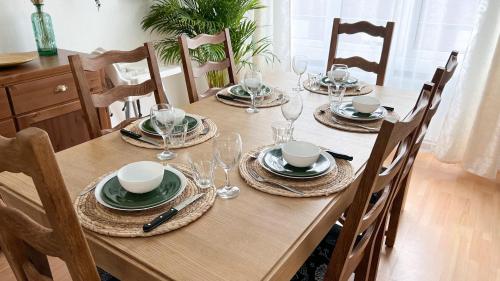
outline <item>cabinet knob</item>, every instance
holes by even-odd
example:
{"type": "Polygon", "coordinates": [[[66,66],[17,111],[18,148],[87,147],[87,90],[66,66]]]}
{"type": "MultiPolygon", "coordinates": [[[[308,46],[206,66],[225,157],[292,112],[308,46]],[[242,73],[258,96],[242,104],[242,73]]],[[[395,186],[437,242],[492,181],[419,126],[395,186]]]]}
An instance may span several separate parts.
{"type": "Polygon", "coordinates": [[[68,86],[64,84],[61,84],[56,86],[54,91],[56,92],[54,93],[62,93],[66,92],[69,88],[68,86]]]}

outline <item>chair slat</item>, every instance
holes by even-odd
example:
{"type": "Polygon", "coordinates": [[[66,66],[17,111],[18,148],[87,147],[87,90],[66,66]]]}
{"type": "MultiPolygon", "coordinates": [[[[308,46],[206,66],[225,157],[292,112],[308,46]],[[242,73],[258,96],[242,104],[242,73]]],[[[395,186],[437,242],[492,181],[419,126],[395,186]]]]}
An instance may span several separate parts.
{"type": "Polygon", "coordinates": [[[224,32],[220,32],[220,33],[214,35],[206,34],[200,34],[192,38],[187,38],[186,43],[187,41],[187,47],[190,49],[195,49],[203,45],[208,44],[218,44],[223,43],[226,39],[224,32]]]}
{"type": "Polygon", "coordinates": [[[214,71],[218,71],[226,69],[230,66],[230,62],[227,58],[219,62],[215,62],[209,61],[198,67],[193,67],[193,74],[195,78],[201,77],[208,72],[214,71]]]}
{"type": "Polygon", "coordinates": [[[123,85],[117,86],[113,88],[108,91],[101,94],[95,94],[91,95],[92,102],[95,107],[108,107],[114,102],[133,96],[138,96],[147,95],[155,90],[155,86],[153,80],[148,80],[140,84],[134,85],[123,85]]]}
{"type": "Polygon", "coordinates": [[[360,22],[352,23],[344,23],[339,26],[339,34],[348,34],[365,33],[375,37],[385,37],[386,31],[386,27],[384,26],[378,26],[371,23],[367,21],[358,21],[360,22]]]}
{"type": "Polygon", "coordinates": [[[109,51],[91,58],[85,57],[81,57],[82,65],[83,68],[88,71],[98,71],[111,64],[118,63],[131,63],[140,61],[147,58],[148,56],[147,50],[142,46],[130,51],[109,51]]]}
{"type": "Polygon", "coordinates": [[[353,56],[355,57],[343,58],[337,58],[335,59],[335,63],[340,64],[345,64],[349,66],[350,67],[355,67],[359,68],[368,72],[378,73],[379,68],[379,64],[378,63],[369,61],[363,58],[358,56],[353,56]]]}

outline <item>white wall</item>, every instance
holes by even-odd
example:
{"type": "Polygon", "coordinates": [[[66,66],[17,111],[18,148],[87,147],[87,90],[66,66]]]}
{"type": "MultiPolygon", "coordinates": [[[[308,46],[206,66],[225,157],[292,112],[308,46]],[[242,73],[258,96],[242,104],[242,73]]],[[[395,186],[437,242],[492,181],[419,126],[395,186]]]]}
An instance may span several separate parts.
{"type": "MultiPolygon", "coordinates": [[[[152,1],[148,0],[101,0],[102,6],[98,12],[94,0],[45,0],[44,10],[51,15],[58,48],[84,52],[90,52],[99,46],[108,49],[129,50],[138,47],[144,42],[157,39],[158,35],[142,30],[140,22],[148,11],[152,1]]],[[[37,50],[32,29],[30,16],[36,10],[30,0],[0,0],[0,53],[30,51],[37,50]]],[[[180,105],[187,102],[187,94],[182,74],[168,78],[163,81],[167,95],[174,105],[180,105]]]]}

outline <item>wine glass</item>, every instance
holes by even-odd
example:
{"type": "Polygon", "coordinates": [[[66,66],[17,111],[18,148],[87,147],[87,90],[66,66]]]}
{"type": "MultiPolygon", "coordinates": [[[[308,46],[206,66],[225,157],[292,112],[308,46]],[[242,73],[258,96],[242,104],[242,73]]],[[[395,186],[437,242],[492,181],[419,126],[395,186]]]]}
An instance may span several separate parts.
{"type": "Polygon", "coordinates": [[[174,126],[175,116],[174,111],[172,106],[168,104],[157,104],[151,107],[150,121],[152,126],[158,134],[160,134],[163,139],[164,145],[164,149],[161,153],[157,154],[157,158],[163,161],[172,159],[176,157],[176,153],[169,151],[168,146],[168,139],[172,131],[174,126]]]}
{"type": "Polygon", "coordinates": [[[303,88],[300,81],[301,81],[301,77],[305,72],[307,69],[308,62],[308,58],[306,56],[302,55],[297,55],[293,57],[292,64],[292,68],[295,73],[299,76],[298,81],[298,87],[301,92],[303,88]]]}
{"type": "Polygon", "coordinates": [[[231,186],[229,178],[229,171],[238,165],[242,152],[242,143],[241,136],[237,133],[221,133],[214,137],[213,147],[214,157],[219,165],[225,172],[225,185],[217,190],[217,193],[221,198],[228,199],[234,198],[238,196],[240,191],[238,187],[234,186],[231,186]]]}
{"type": "Polygon", "coordinates": [[[349,70],[347,65],[343,64],[333,64],[329,73],[329,80],[334,83],[334,84],[337,89],[345,83],[349,77],[349,70]]]}
{"type": "Polygon", "coordinates": [[[245,90],[246,91],[250,94],[251,98],[251,107],[250,107],[245,110],[249,113],[256,113],[260,111],[256,108],[255,103],[256,97],[260,94],[262,86],[262,77],[261,73],[255,70],[249,70],[249,71],[245,73],[243,81],[243,86],[245,90]]]}
{"type": "Polygon", "coordinates": [[[284,96],[283,102],[281,106],[281,110],[284,117],[289,123],[290,131],[290,135],[291,133],[290,139],[293,140],[293,124],[298,118],[301,114],[303,109],[303,102],[300,93],[300,89],[292,89],[292,91],[287,91],[284,96]]]}

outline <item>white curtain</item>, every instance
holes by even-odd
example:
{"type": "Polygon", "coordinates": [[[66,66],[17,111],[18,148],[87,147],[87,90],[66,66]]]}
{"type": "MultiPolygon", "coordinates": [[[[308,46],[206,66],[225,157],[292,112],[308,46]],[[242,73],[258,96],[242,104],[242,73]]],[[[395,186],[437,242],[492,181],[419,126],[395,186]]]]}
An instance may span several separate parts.
{"type": "Polygon", "coordinates": [[[479,11],[480,15],[470,45],[470,49],[467,53],[462,71],[459,75],[459,83],[447,114],[434,150],[435,154],[440,160],[448,162],[462,162],[462,166],[467,170],[481,176],[495,179],[500,163],[500,41],[500,1],[494,0],[487,1],[483,0],[480,5],[479,11]]]}

